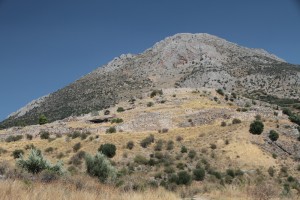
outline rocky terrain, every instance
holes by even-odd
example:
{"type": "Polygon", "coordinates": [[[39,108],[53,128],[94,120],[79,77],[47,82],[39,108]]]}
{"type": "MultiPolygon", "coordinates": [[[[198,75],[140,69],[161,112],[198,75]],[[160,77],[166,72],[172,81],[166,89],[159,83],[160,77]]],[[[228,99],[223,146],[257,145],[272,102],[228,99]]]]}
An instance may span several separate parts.
{"type": "Polygon", "coordinates": [[[78,116],[96,110],[108,108],[122,101],[141,97],[144,93],[153,89],[174,88],[221,88],[225,91],[246,95],[251,98],[268,100],[279,98],[285,98],[299,100],[300,67],[287,63],[283,60],[263,50],[245,48],[209,34],[178,34],[156,43],[153,47],[138,55],[126,54],[114,59],[106,65],[102,66],[71,84],[53,93],[32,102],[23,108],[10,115],[9,118],[0,123],[0,128],[6,128],[14,126],[37,124],[39,116],[43,114],[51,121],[60,120],[72,116],[78,116]]]}

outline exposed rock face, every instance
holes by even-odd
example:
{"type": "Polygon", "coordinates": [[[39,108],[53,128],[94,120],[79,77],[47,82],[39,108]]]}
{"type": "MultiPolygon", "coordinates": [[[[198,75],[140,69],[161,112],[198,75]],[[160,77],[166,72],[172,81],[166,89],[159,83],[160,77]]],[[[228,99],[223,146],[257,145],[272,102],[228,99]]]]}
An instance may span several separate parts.
{"type": "Polygon", "coordinates": [[[138,96],[152,88],[193,87],[226,88],[226,90],[255,96],[268,95],[280,97],[299,98],[300,70],[299,66],[292,65],[285,62],[281,59],[263,50],[244,48],[220,38],[207,34],[178,34],[157,43],[151,48],[140,54],[136,55],[126,54],[114,59],[106,65],[97,69],[71,84],[45,97],[41,100],[28,105],[19,112],[13,114],[7,119],[0,124],[2,128],[16,125],[21,122],[28,124],[35,124],[39,115],[44,114],[48,117],[49,121],[60,119],[73,115],[78,115],[92,111],[106,108],[122,100],[138,96]]]}

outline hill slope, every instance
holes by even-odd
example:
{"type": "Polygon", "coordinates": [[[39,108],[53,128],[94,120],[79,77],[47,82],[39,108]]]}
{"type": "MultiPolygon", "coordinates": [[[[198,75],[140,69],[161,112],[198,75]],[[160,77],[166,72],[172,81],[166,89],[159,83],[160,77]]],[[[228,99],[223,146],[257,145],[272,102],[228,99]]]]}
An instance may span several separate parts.
{"type": "Polygon", "coordinates": [[[52,121],[65,118],[72,115],[79,115],[83,113],[87,113],[93,110],[98,110],[109,107],[123,100],[139,96],[145,92],[155,88],[188,87],[197,88],[197,87],[220,88],[252,96],[256,98],[267,95],[278,97],[299,98],[300,68],[294,65],[289,64],[264,50],[244,48],[223,39],[207,34],[178,34],[157,43],[153,47],[138,55],[122,55],[71,84],[51,94],[32,102],[20,110],[14,113],[7,119],[0,123],[0,127],[4,128],[14,126],[20,124],[36,124],[39,115],[44,114],[52,121]]]}

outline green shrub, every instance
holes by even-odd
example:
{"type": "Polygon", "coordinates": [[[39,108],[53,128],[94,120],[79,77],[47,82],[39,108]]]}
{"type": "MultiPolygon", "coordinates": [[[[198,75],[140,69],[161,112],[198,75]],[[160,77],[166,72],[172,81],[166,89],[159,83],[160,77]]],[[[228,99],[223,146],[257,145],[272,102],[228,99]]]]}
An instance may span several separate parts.
{"type": "Polygon", "coordinates": [[[126,146],[128,150],[129,148],[130,150],[134,148],[134,142],[133,141],[129,141],[126,146]]]}
{"type": "Polygon", "coordinates": [[[176,166],[178,169],[183,170],[185,168],[185,164],[181,162],[179,162],[176,166]]]}
{"type": "Polygon", "coordinates": [[[232,124],[237,124],[241,123],[241,120],[236,118],[235,117],[232,121],[232,124]]]}
{"type": "Polygon", "coordinates": [[[142,140],[140,144],[143,148],[147,148],[150,144],[154,142],[154,135],[151,134],[151,135],[142,140]]]}
{"type": "Polygon", "coordinates": [[[232,177],[233,179],[235,176],[236,175],[234,170],[232,169],[227,169],[226,172],[227,175],[232,177]]]}
{"type": "Polygon", "coordinates": [[[205,170],[202,168],[198,168],[194,170],[193,171],[194,180],[199,181],[203,181],[205,177],[205,170]]]}
{"type": "Polygon", "coordinates": [[[74,131],[73,133],[69,135],[72,139],[75,139],[81,136],[81,133],[78,131],[74,131]]]}
{"type": "Polygon", "coordinates": [[[188,149],[184,146],[182,146],[181,149],[181,153],[187,153],[188,151],[188,149]]]}
{"type": "Polygon", "coordinates": [[[111,120],[111,123],[123,123],[123,119],[119,118],[115,118],[111,120]]]}
{"type": "Polygon", "coordinates": [[[224,122],[221,122],[221,126],[224,127],[227,125],[226,122],[222,121],[224,122]]]}
{"type": "Polygon", "coordinates": [[[79,142],[80,143],[76,143],[73,147],[73,151],[76,152],[81,148],[81,143],[79,142]]]}
{"type": "Polygon", "coordinates": [[[117,112],[124,112],[126,110],[122,107],[118,107],[117,110],[117,112]]]}
{"type": "Polygon", "coordinates": [[[192,178],[190,174],[186,171],[181,171],[177,173],[178,178],[177,183],[179,185],[188,185],[192,182],[192,178]]]}
{"type": "Polygon", "coordinates": [[[190,150],[188,154],[188,156],[190,159],[194,159],[196,156],[196,151],[194,150],[190,150]]]}
{"type": "Polygon", "coordinates": [[[104,115],[109,115],[110,113],[110,111],[109,110],[105,110],[104,113],[104,115]]]}
{"type": "Polygon", "coordinates": [[[86,166],[87,172],[90,176],[94,176],[98,178],[102,183],[107,182],[114,181],[116,178],[117,173],[115,168],[113,167],[109,161],[106,156],[101,153],[98,152],[95,156],[92,156],[88,154],[85,157],[86,166]]]}
{"type": "Polygon", "coordinates": [[[116,133],[116,128],[115,127],[111,127],[107,129],[106,132],[108,134],[112,133],[116,133]]]}
{"type": "Polygon", "coordinates": [[[23,154],[24,156],[24,151],[20,149],[17,149],[13,151],[12,155],[14,158],[15,159],[20,158],[23,154]]]}
{"type": "Polygon", "coordinates": [[[43,139],[49,139],[50,137],[50,133],[46,131],[41,131],[40,134],[40,138],[43,139]]]}
{"type": "Polygon", "coordinates": [[[269,136],[270,140],[275,141],[277,141],[279,137],[279,135],[276,131],[272,130],[269,132],[269,136]]]}
{"type": "Polygon", "coordinates": [[[7,142],[13,142],[21,140],[23,137],[23,135],[14,135],[16,136],[11,135],[9,136],[4,140],[7,142]]]}
{"type": "Polygon", "coordinates": [[[23,155],[18,159],[17,160],[17,165],[21,167],[23,169],[31,173],[36,174],[42,172],[40,171],[47,170],[52,171],[56,173],[61,174],[63,173],[63,166],[62,162],[58,162],[57,164],[53,165],[47,160],[46,160],[40,152],[35,149],[32,149],[30,152],[27,160],[24,159],[23,155]]]}
{"type": "Polygon", "coordinates": [[[41,182],[48,183],[52,182],[58,179],[58,177],[57,173],[49,170],[43,170],[40,175],[40,178],[41,182]]]}
{"type": "Polygon", "coordinates": [[[116,152],[116,146],[114,144],[106,143],[107,144],[103,144],[99,147],[98,151],[105,155],[109,158],[111,158],[115,156],[116,152]]]}
{"type": "Polygon", "coordinates": [[[264,124],[260,121],[256,121],[258,120],[255,121],[250,124],[250,127],[249,132],[255,135],[259,135],[263,132],[264,128],[264,124]]]}
{"type": "Polygon", "coordinates": [[[40,125],[42,125],[48,123],[48,120],[45,115],[42,115],[40,116],[38,121],[40,125]]]}
{"type": "Polygon", "coordinates": [[[221,89],[217,89],[216,92],[221,95],[224,96],[224,91],[221,89]]]}

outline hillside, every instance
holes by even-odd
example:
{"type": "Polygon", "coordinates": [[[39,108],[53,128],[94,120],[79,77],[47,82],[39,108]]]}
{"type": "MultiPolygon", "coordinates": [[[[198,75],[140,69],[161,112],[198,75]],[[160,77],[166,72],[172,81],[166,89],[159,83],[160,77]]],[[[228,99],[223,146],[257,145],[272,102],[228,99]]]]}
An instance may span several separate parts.
{"type": "Polygon", "coordinates": [[[197,88],[201,87],[212,88],[222,88],[228,92],[233,92],[256,99],[277,100],[282,98],[293,99],[298,103],[299,95],[300,71],[299,66],[290,64],[275,56],[263,50],[246,48],[208,34],[177,34],[157,43],[153,47],[138,55],[127,54],[116,58],[107,64],[97,69],[71,84],[57,91],[32,102],[23,108],[11,114],[9,118],[0,123],[0,128],[36,124],[39,116],[43,114],[51,121],[62,119],[71,116],[75,116],[110,107],[122,101],[140,97],[144,93],[154,89],[175,88],[197,88]]]}
{"type": "MultiPolygon", "coordinates": [[[[8,199],[17,194],[12,192],[18,187],[18,192],[34,194],[39,191],[43,199],[51,198],[64,199],[95,199],[99,197],[107,199],[145,199],[171,199],[192,198],[204,200],[217,199],[278,199],[282,198],[297,199],[297,193],[300,189],[298,182],[300,177],[298,140],[299,132],[296,124],[291,123],[287,116],[274,105],[245,98],[239,95],[206,88],[171,88],[160,91],[150,90],[141,94],[139,98],[128,101],[122,101],[108,109],[101,110],[77,117],[71,117],[48,124],[6,129],[0,131],[1,142],[0,165],[0,171],[3,178],[0,182],[3,196],[8,199]],[[72,176],[57,179],[46,184],[43,178],[25,175],[17,170],[9,174],[16,166],[12,153],[17,149],[22,149],[26,157],[33,146],[41,150],[45,157],[54,163],[61,158],[65,167],[72,176]],[[119,173],[118,179],[115,184],[103,185],[85,175],[86,167],[82,158],[78,157],[79,152],[95,154],[100,146],[106,143],[111,143],[115,145],[117,150],[115,155],[110,160],[119,173]],[[183,170],[192,175],[195,169],[204,169],[205,177],[202,181],[196,180],[187,185],[172,181],[175,175],[183,170]],[[250,123],[256,119],[262,121],[265,126],[262,135],[254,135],[249,132],[250,123]],[[279,133],[279,139],[273,142],[269,138],[270,129],[279,133]],[[23,139],[16,141],[7,141],[8,136],[23,135],[23,139]],[[143,141],[151,134],[153,140],[147,146],[143,146],[143,141]],[[41,135],[47,131],[50,135],[50,139],[41,139],[41,135]],[[74,152],[74,146],[80,142],[80,149],[74,152]],[[29,185],[23,188],[20,179],[29,185]],[[116,124],[114,119],[122,119],[116,124]],[[33,135],[32,140],[25,135],[33,135]],[[115,131],[108,132],[113,126],[115,131]],[[43,189],[43,193],[40,184],[44,184],[43,189]],[[59,192],[51,193],[54,189],[59,192]]],[[[34,199],[41,197],[37,195],[34,199]]]]}

